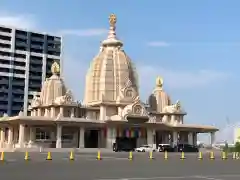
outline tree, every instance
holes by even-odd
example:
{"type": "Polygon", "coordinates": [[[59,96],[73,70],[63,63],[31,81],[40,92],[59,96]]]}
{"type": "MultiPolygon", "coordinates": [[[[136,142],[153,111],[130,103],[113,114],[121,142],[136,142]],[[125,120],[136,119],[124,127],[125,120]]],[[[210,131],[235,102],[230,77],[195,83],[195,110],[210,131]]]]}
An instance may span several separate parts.
{"type": "Polygon", "coordinates": [[[240,152],[240,142],[236,142],[235,146],[235,150],[236,152],[240,152]]]}

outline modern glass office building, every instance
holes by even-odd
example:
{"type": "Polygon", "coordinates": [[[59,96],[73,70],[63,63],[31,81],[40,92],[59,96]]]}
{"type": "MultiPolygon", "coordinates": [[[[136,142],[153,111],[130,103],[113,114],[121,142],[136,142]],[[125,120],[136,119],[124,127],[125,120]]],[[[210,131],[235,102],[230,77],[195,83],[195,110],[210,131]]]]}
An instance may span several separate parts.
{"type": "Polygon", "coordinates": [[[34,94],[40,92],[40,89],[45,79],[51,75],[51,66],[53,61],[57,61],[62,66],[61,60],[62,38],[44,33],[32,32],[20,29],[0,25],[0,116],[6,113],[10,116],[18,114],[20,110],[23,110],[26,115],[28,111],[27,109],[32,99],[34,94]]]}

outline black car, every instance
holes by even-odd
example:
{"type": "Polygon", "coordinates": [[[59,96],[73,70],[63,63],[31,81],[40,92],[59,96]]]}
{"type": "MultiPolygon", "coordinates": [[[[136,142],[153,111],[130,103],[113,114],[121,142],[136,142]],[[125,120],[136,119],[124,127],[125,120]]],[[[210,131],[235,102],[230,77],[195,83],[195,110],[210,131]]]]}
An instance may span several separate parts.
{"type": "Polygon", "coordinates": [[[178,152],[199,152],[199,151],[198,147],[193,145],[187,144],[177,144],[179,145],[175,146],[175,151],[178,152]]]}
{"type": "Polygon", "coordinates": [[[166,152],[164,151],[170,152],[174,152],[174,148],[169,144],[159,144],[158,147],[158,151],[161,152],[166,152]]]}
{"type": "Polygon", "coordinates": [[[122,151],[128,152],[133,151],[134,151],[134,147],[128,144],[123,144],[113,143],[113,151],[117,152],[122,151]]]}

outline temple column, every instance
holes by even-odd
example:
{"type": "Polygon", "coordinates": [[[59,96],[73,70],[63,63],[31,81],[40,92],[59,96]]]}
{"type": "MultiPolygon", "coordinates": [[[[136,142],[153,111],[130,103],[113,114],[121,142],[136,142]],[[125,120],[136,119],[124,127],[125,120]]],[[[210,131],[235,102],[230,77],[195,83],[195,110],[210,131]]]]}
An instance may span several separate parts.
{"type": "Polygon", "coordinates": [[[30,127],[29,130],[29,143],[28,143],[31,148],[32,146],[35,142],[36,135],[36,131],[35,127],[30,127]]]}
{"type": "Polygon", "coordinates": [[[193,140],[193,132],[189,132],[188,135],[188,144],[193,145],[194,145],[193,140]]]}
{"type": "Polygon", "coordinates": [[[35,108],[33,112],[34,116],[35,116],[39,115],[37,114],[37,110],[35,108]]]}
{"type": "Polygon", "coordinates": [[[80,130],[79,135],[79,148],[84,148],[85,146],[84,147],[85,141],[84,143],[85,136],[84,138],[85,132],[85,131],[84,127],[80,127],[79,132],[80,130]]]}
{"type": "Polygon", "coordinates": [[[195,131],[193,134],[193,145],[197,145],[197,133],[195,131]]]}
{"type": "Polygon", "coordinates": [[[106,107],[104,106],[100,106],[100,121],[104,121],[106,118],[106,107]]]}
{"type": "Polygon", "coordinates": [[[175,115],[171,115],[171,124],[174,124],[175,122],[175,118],[176,120],[175,115]]]}
{"type": "Polygon", "coordinates": [[[178,143],[178,132],[174,131],[173,134],[172,139],[173,137],[173,146],[177,145],[178,143]]]}
{"type": "Polygon", "coordinates": [[[20,148],[24,147],[24,142],[25,144],[24,140],[25,142],[25,125],[24,124],[20,124],[19,127],[19,134],[18,145],[20,148]]]}
{"type": "Polygon", "coordinates": [[[74,107],[72,108],[71,109],[71,113],[70,117],[72,118],[75,117],[75,111],[74,107]]]}
{"type": "Polygon", "coordinates": [[[110,149],[113,147],[113,143],[115,143],[116,139],[116,128],[114,127],[108,127],[107,130],[106,146],[106,147],[110,149]]]}
{"type": "Polygon", "coordinates": [[[4,148],[5,136],[5,128],[1,128],[0,134],[1,138],[0,145],[1,148],[4,148]]]}
{"type": "Polygon", "coordinates": [[[59,124],[57,124],[57,128],[56,143],[56,148],[62,148],[62,126],[59,124]]]}
{"type": "Polygon", "coordinates": [[[212,147],[215,142],[215,132],[211,132],[210,134],[211,138],[210,136],[210,143],[212,147]]]}
{"type": "Polygon", "coordinates": [[[60,107],[60,112],[59,112],[61,117],[65,116],[64,115],[64,111],[63,107],[60,107]]]}
{"type": "Polygon", "coordinates": [[[40,116],[41,116],[41,109],[39,107],[37,110],[37,115],[40,116]]]}
{"type": "Polygon", "coordinates": [[[147,129],[147,144],[152,146],[153,147],[154,147],[155,141],[155,130],[153,129],[149,129],[151,128],[147,129]]]}
{"type": "Polygon", "coordinates": [[[13,143],[13,127],[9,127],[8,132],[8,145],[12,145],[13,143]]]}
{"type": "Polygon", "coordinates": [[[51,107],[51,114],[50,112],[52,118],[53,117],[55,116],[55,108],[53,107],[51,107]]]}

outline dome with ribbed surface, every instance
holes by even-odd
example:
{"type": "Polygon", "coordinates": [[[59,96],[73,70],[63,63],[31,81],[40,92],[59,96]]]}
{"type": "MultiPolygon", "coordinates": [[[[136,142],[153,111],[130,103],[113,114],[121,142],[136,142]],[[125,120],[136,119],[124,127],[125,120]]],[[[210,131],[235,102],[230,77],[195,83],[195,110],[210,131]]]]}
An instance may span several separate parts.
{"type": "Polygon", "coordinates": [[[50,78],[47,78],[42,87],[42,89],[40,95],[40,101],[41,105],[48,105],[52,104],[54,100],[58,97],[65,95],[67,90],[63,80],[61,79],[59,75],[60,73],[60,67],[58,63],[56,62],[54,62],[51,67],[52,75],[50,78]]]}
{"type": "Polygon", "coordinates": [[[148,102],[150,106],[151,110],[159,112],[163,112],[164,108],[167,106],[171,105],[171,101],[169,96],[163,89],[163,79],[161,77],[157,77],[156,82],[156,86],[153,92],[150,96],[149,98],[149,102],[148,102]]]}
{"type": "Polygon", "coordinates": [[[131,103],[139,95],[138,88],[138,79],[136,69],[133,63],[123,49],[123,44],[116,36],[115,30],[116,28],[116,17],[113,13],[109,18],[110,28],[108,36],[106,40],[101,43],[100,51],[98,54],[93,60],[87,73],[86,80],[84,102],[85,105],[92,105],[102,103],[104,102],[113,104],[122,102],[127,103],[131,103]]]}

